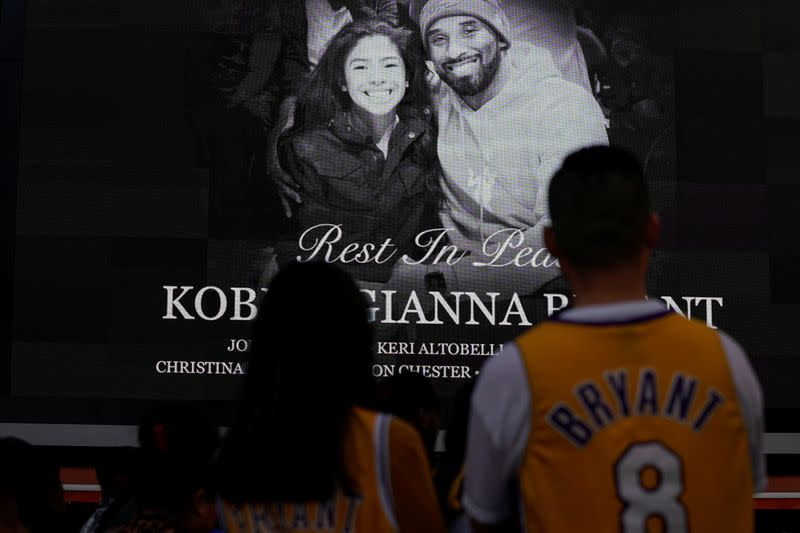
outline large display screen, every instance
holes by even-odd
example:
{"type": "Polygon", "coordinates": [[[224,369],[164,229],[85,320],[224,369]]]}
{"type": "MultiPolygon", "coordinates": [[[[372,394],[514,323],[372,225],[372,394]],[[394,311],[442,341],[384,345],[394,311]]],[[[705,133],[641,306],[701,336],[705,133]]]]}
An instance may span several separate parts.
{"type": "Polygon", "coordinates": [[[480,373],[481,365],[506,342],[569,303],[570,292],[542,244],[548,178],[568,153],[584,146],[607,143],[629,149],[641,160],[665,232],[648,278],[648,293],[682,314],[731,333],[745,347],[764,386],[767,408],[800,408],[792,382],[800,369],[793,324],[800,311],[796,265],[798,237],[788,217],[800,203],[800,118],[797,53],[772,30],[779,18],[755,2],[658,3],[564,0],[476,2],[491,8],[439,18],[400,1],[313,0],[262,2],[219,0],[102,3],[82,1],[27,0],[15,65],[16,127],[12,329],[8,397],[92,400],[231,400],[244,373],[258,300],[277,271],[290,261],[327,260],[346,268],[360,281],[375,328],[375,377],[415,371],[431,378],[444,398],[480,373]],[[284,203],[278,182],[297,188],[302,201],[284,203]],[[368,36],[334,36],[353,21],[368,36]]]}

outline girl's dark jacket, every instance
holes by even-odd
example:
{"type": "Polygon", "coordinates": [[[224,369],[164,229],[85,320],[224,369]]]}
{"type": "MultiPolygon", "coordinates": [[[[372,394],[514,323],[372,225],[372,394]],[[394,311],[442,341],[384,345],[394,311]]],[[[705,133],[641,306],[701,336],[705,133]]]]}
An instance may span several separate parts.
{"type": "MultiPolygon", "coordinates": [[[[398,109],[399,122],[391,135],[386,158],[370,136],[354,127],[345,112],[340,112],[327,124],[306,130],[291,132],[282,137],[279,144],[279,154],[282,165],[300,185],[303,202],[296,210],[294,234],[283,240],[278,248],[278,263],[284,264],[300,256],[307,260],[310,252],[300,249],[298,238],[305,231],[317,225],[341,225],[342,238],[332,246],[329,259],[337,258],[346,245],[358,242],[360,251],[371,247],[373,260],[366,262],[334,262],[360,280],[382,282],[389,279],[394,264],[404,253],[417,258],[422,252],[413,242],[420,231],[438,226],[435,207],[439,197],[432,184],[438,183],[435,159],[435,134],[432,130],[432,115],[429,107],[418,108],[409,106],[398,109]],[[380,247],[389,238],[391,243],[378,260],[374,260],[380,247]]],[[[316,229],[312,238],[320,238],[324,232],[316,229]]],[[[347,258],[355,257],[355,253],[350,253],[347,258]]],[[[318,254],[316,259],[326,259],[318,254]]]]}

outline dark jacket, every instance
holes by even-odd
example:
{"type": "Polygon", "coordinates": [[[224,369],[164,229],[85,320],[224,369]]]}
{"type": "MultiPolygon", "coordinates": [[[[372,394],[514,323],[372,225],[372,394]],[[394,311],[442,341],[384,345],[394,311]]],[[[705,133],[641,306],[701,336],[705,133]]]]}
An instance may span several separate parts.
{"type": "MultiPolygon", "coordinates": [[[[438,195],[431,184],[438,183],[430,108],[402,108],[398,113],[400,120],[390,137],[388,157],[384,156],[372,139],[352,126],[346,114],[341,112],[327,125],[284,135],[280,140],[279,151],[282,165],[302,187],[303,204],[297,208],[295,233],[278,245],[278,262],[283,265],[300,255],[306,260],[310,252],[301,250],[297,239],[305,230],[320,224],[341,224],[342,238],[332,246],[332,258],[337,256],[349,243],[374,244],[373,258],[386,239],[390,239],[394,248],[387,248],[384,258],[393,250],[392,259],[379,265],[374,261],[344,264],[338,260],[334,263],[349,271],[356,279],[383,282],[389,279],[394,264],[403,254],[420,255],[413,242],[418,232],[434,224],[438,195]]],[[[322,232],[314,232],[315,237],[320,237],[322,232]]]]}

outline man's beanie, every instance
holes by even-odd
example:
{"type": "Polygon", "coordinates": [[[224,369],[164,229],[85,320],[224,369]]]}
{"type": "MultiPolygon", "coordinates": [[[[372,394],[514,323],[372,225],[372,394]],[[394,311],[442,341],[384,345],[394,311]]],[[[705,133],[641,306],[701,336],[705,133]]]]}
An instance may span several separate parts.
{"type": "Polygon", "coordinates": [[[420,27],[423,42],[427,50],[427,40],[426,35],[431,25],[441,18],[452,16],[472,16],[481,20],[492,28],[497,34],[499,39],[506,42],[509,47],[511,43],[510,34],[510,25],[505,13],[496,0],[412,0],[409,9],[410,16],[420,27]]]}

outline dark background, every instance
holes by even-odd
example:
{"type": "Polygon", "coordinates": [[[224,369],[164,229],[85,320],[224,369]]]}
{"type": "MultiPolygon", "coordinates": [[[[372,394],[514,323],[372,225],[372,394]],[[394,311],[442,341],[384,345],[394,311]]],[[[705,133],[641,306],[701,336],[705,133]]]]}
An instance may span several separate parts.
{"type": "MultiPolygon", "coordinates": [[[[227,360],[227,338],[247,338],[247,323],[164,321],[164,285],[253,286],[260,242],[210,238],[207,229],[208,173],[198,166],[185,116],[186,58],[208,27],[212,0],[202,2],[100,3],[87,0],[3,0],[0,16],[0,60],[4,125],[0,193],[0,228],[3,246],[0,301],[13,319],[0,322],[0,419],[6,421],[133,423],[150,399],[205,399],[224,423],[238,380],[230,376],[156,375],[152,366],[157,359],[227,360]]],[[[660,22],[674,79],[676,175],[667,178],[662,213],[666,230],[653,295],[657,296],[722,296],[726,306],[715,311],[715,323],[736,337],[749,353],[766,393],[767,431],[800,431],[800,398],[794,386],[800,371],[796,323],[800,318],[800,239],[792,216],[800,205],[800,51],[795,35],[798,18],[777,1],[705,0],[647,7],[640,2],[600,2],[660,22]]],[[[455,333],[446,340],[469,342],[455,333]]]]}

